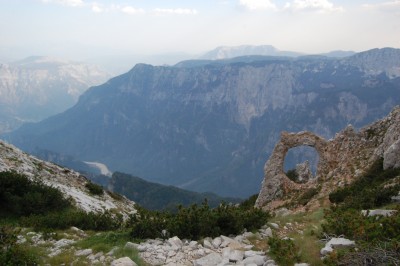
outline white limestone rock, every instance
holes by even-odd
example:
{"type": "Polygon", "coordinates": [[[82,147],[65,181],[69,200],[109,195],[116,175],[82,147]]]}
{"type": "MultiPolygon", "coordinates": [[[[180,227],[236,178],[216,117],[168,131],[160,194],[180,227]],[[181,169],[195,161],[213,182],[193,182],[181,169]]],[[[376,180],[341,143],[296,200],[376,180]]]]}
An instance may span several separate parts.
{"type": "Polygon", "coordinates": [[[279,229],[279,225],[276,223],[271,223],[273,222],[269,223],[269,225],[275,229],[279,229]]]}
{"type": "Polygon", "coordinates": [[[137,266],[137,264],[128,257],[122,257],[124,258],[120,258],[116,260],[112,261],[111,266],[137,266]]]}
{"type": "Polygon", "coordinates": [[[83,256],[85,257],[91,254],[92,254],[93,250],[92,252],[92,249],[85,249],[83,250],[79,250],[75,252],[75,256],[83,256]]]}
{"type": "Polygon", "coordinates": [[[383,165],[384,170],[391,168],[399,168],[400,166],[400,139],[399,139],[395,142],[384,152],[383,157],[384,158],[383,165]]]}
{"type": "Polygon", "coordinates": [[[266,257],[265,256],[257,255],[253,255],[255,256],[248,257],[243,260],[242,263],[246,265],[252,264],[256,264],[258,266],[263,266],[266,261],[266,257]]]}
{"type": "Polygon", "coordinates": [[[373,210],[362,210],[362,215],[370,217],[376,216],[380,216],[389,217],[397,213],[397,210],[390,210],[377,209],[373,210]]]}
{"type": "Polygon", "coordinates": [[[222,256],[216,253],[211,253],[206,256],[202,258],[195,260],[193,265],[196,266],[206,266],[217,265],[222,262],[222,256]]]}
{"type": "Polygon", "coordinates": [[[212,240],[212,244],[214,247],[214,248],[218,249],[222,243],[222,241],[220,237],[216,237],[216,238],[212,240]]]}
{"type": "Polygon", "coordinates": [[[210,241],[209,239],[204,239],[203,244],[204,247],[208,249],[214,249],[214,247],[210,241]]]}
{"type": "Polygon", "coordinates": [[[175,236],[171,238],[166,241],[173,247],[177,247],[175,248],[181,249],[183,245],[183,242],[176,236],[175,236]]]}
{"type": "Polygon", "coordinates": [[[355,247],[355,242],[351,240],[344,238],[331,238],[325,245],[325,247],[320,250],[320,254],[324,256],[330,253],[336,248],[341,248],[343,247],[348,248],[355,247]]]}
{"type": "Polygon", "coordinates": [[[229,257],[229,262],[240,263],[242,261],[243,261],[244,256],[244,252],[240,250],[234,250],[230,252],[229,257]]]}

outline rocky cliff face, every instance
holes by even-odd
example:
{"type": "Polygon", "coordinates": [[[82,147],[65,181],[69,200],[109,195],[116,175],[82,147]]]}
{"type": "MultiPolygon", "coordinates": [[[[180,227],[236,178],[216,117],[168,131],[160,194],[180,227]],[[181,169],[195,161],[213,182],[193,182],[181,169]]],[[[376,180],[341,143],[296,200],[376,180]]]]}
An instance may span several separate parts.
{"type": "Polygon", "coordinates": [[[256,207],[263,207],[267,209],[275,209],[284,205],[291,201],[299,191],[303,192],[311,188],[315,188],[320,185],[319,198],[326,196],[335,189],[351,182],[358,177],[378,159],[383,158],[384,168],[400,167],[399,147],[400,135],[400,106],[397,106],[388,116],[356,132],[352,126],[347,127],[332,139],[327,140],[310,132],[289,133],[283,132],[264,168],[265,173],[261,191],[256,202],[256,207]],[[305,184],[296,183],[290,180],[283,171],[283,165],[286,154],[290,148],[302,145],[307,145],[315,148],[319,155],[319,160],[316,178],[310,180],[305,184]]]}
{"type": "Polygon", "coordinates": [[[77,101],[79,96],[89,87],[95,85],[105,82],[109,75],[95,66],[79,63],[58,60],[53,58],[43,57],[32,57],[24,60],[8,64],[0,64],[0,133],[13,130],[19,126],[24,122],[31,121],[38,121],[63,111],[72,106],[77,101]]]}
{"type": "Polygon", "coordinates": [[[100,196],[92,196],[85,187],[85,183],[90,182],[84,177],[78,173],[71,170],[36,158],[23,152],[12,145],[0,141],[0,172],[7,171],[14,171],[27,176],[32,179],[37,179],[47,185],[57,188],[67,197],[71,197],[78,208],[88,212],[103,212],[106,210],[117,213],[120,213],[127,217],[131,213],[135,211],[133,202],[125,198],[121,197],[121,199],[117,200],[110,196],[107,192],[100,196]]]}
{"type": "Polygon", "coordinates": [[[104,163],[113,171],[122,171],[153,181],[199,191],[211,191],[230,196],[248,196],[258,191],[264,162],[271,152],[282,131],[296,132],[306,130],[315,132],[325,138],[329,138],[350,123],[359,128],[386,115],[400,100],[400,77],[394,74],[400,63],[392,59],[400,56],[400,49],[379,49],[341,59],[331,59],[324,57],[279,58],[259,57],[219,61],[185,62],[174,67],[154,66],[139,64],[126,74],[116,77],[105,84],[89,89],[74,107],[63,113],[36,124],[28,125],[11,134],[3,137],[27,151],[39,148],[73,156],[81,160],[104,163]]]}

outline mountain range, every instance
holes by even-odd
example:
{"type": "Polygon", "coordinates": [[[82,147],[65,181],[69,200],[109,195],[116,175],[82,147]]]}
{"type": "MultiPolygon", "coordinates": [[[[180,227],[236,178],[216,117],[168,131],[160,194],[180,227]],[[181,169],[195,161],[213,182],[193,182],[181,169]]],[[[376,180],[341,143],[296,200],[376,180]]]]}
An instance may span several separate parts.
{"type": "MultiPolygon", "coordinates": [[[[267,56],[247,56],[226,60],[204,60],[183,62],[173,66],[157,66],[138,64],[129,72],[111,79],[103,85],[92,87],[82,95],[76,105],[64,112],[37,123],[24,125],[13,133],[2,135],[5,139],[27,151],[43,149],[75,157],[79,160],[104,163],[113,171],[126,172],[150,181],[177,186],[201,192],[210,191],[226,196],[243,197],[259,192],[263,166],[282,130],[296,132],[308,129],[328,139],[349,123],[359,128],[385,115],[396,105],[400,103],[400,50],[389,48],[371,50],[342,58],[332,58],[324,56],[277,57],[267,56]]],[[[294,165],[300,158],[287,158],[288,163],[294,165]]]]}
{"type": "MultiPolygon", "coordinates": [[[[290,51],[282,51],[278,49],[271,45],[242,45],[240,46],[220,46],[202,55],[197,59],[208,60],[217,60],[226,59],[244,56],[260,55],[263,56],[279,56],[294,57],[303,56],[307,54],[290,51]]],[[[318,54],[322,56],[339,58],[344,57],[350,56],[356,53],[352,51],[345,51],[337,50],[326,53],[318,54]]]]}
{"type": "Polygon", "coordinates": [[[96,66],[83,63],[67,61],[49,57],[35,56],[14,62],[5,64],[0,64],[0,132],[8,132],[16,128],[25,122],[36,122],[48,117],[64,111],[75,104],[80,96],[88,87],[100,84],[104,82],[110,77],[108,73],[96,66]]]}

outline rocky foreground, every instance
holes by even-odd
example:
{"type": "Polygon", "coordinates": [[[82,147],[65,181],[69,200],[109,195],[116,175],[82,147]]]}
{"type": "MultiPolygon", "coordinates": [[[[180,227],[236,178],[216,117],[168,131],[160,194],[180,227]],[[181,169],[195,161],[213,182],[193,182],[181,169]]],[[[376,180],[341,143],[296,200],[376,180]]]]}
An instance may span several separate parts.
{"type": "MultiPolygon", "coordinates": [[[[182,240],[175,236],[165,240],[160,239],[152,240],[148,240],[139,244],[127,242],[123,248],[125,250],[138,250],[141,258],[150,265],[167,265],[171,266],[188,265],[202,266],[221,265],[275,266],[275,262],[262,251],[255,251],[249,239],[264,239],[272,236],[272,229],[266,226],[257,233],[247,232],[241,235],[234,237],[221,236],[213,239],[209,238],[204,239],[201,243],[196,241],[182,240]]],[[[116,247],[107,253],[101,252],[97,252],[90,248],[82,249],[77,244],[79,241],[88,237],[87,233],[73,226],[72,228],[63,233],[58,235],[52,233],[50,236],[39,233],[23,230],[18,237],[18,243],[23,244],[29,244],[40,248],[45,248],[49,260],[67,254],[72,257],[72,264],[81,263],[92,265],[137,265],[129,257],[117,258],[115,254],[120,247],[116,247]]]]}

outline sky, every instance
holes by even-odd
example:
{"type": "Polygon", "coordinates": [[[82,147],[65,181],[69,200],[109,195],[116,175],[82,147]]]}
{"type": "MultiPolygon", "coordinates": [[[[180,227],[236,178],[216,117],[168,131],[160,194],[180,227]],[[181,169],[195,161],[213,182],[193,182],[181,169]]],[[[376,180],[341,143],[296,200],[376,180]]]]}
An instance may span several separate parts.
{"type": "Polygon", "coordinates": [[[21,58],[33,55],[43,55],[83,60],[96,57],[132,55],[153,56],[168,54],[200,55],[219,46],[258,45],[272,45],[280,50],[315,54],[338,50],[362,51],[374,48],[387,47],[400,48],[400,0],[267,0],[201,0],[197,1],[183,0],[128,0],[122,1],[102,0],[0,0],[0,58],[21,58]]]}

